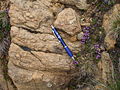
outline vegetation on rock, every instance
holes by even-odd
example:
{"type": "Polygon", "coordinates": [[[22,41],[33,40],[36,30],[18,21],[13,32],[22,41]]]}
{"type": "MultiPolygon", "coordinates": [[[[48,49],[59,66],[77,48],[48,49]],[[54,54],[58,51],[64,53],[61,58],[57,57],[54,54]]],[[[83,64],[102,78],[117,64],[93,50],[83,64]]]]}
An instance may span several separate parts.
{"type": "MultiPolygon", "coordinates": [[[[8,2],[4,3],[1,2],[1,9],[5,11],[0,11],[0,63],[4,78],[7,84],[7,88],[10,90],[29,90],[66,90],[66,88],[72,90],[120,90],[120,75],[119,77],[120,71],[120,16],[118,13],[114,13],[119,7],[114,0],[11,0],[10,11],[2,9],[8,7],[8,2]],[[59,44],[59,43],[53,35],[51,31],[51,23],[56,27],[68,46],[70,46],[70,48],[76,56],[75,57],[79,64],[75,66],[70,60],[63,48],[59,44]],[[10,89],[10,84],[14,88],[10,89]],[[116,19],[112,18],[117,15],[116,19]],[[8,52],[9,54],[9,63],[8,60],[8,52]]],[[[0,90],[2,85],[0,80],[0,90]]]]}

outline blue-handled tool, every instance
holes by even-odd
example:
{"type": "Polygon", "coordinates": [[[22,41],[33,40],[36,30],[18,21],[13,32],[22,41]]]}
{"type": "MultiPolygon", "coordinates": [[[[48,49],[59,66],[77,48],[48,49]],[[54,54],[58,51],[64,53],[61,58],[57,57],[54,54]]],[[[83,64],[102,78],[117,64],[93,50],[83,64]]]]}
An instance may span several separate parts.
{"type": "Polygon", "coordinates": [[[51,25],[52,29],[52,30],[54,34],[62,45],[67,53],[73,60],[75,64],[78,64],[73,55],[73,54],[69,48],[65,43],[61,36],[60,35],[57,31],[54,26],[51,25]]]}

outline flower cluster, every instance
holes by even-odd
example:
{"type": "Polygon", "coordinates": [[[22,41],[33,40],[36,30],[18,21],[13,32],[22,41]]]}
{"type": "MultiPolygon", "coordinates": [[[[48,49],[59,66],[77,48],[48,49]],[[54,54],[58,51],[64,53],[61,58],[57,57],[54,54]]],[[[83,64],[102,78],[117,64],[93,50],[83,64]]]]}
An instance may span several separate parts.
{"type": "Polygon", "coordinates": [[[95,51],[97,55],[96,54],[96,59],[97,59],[101,58],[101,54],[100,45],[99,44],[95,44],[94,47],[96,51],[95,51]]]}
{"type": "Polygon", "coordinates": [[[83,44],[87,43],[86,42],[90,37],[89,38],[90,34],[90,27],[87,27],[87,26],[83,28],[83,32],[84,34],[82,38],[81,39],[81,43],[83,44]]]}
{"type": "Polygon", "coordinates": [[[73,59],[73,64],[78,65],[79,64],[78,61],[74,60],[73,59]]]}
{"type": "Polygon", "coordinates": [[[5,12],[8,13],[9,11],[9,9],[6,9],[5,12]]]}

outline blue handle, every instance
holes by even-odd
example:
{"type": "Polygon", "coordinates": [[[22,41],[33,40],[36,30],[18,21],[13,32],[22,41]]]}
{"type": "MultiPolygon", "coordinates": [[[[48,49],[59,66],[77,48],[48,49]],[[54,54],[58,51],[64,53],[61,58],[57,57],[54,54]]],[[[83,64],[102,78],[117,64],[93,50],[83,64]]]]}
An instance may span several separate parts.
{"type": "Polygon", "coordinates": [[[52,30],[55,35],[58,39],[64,48],[68,55],[72,58],[73,58],[73,55],[71,51],[68,46],[67,46],[62,38],[55,28],[52,26],[52,30]]]}
{"type": "Polygon", "coordinates": [[[64,48],[68,55],[69,55],[72,59],[73,55],[71,51],[67,45],[65,48],[64,46],[64,48]]]}

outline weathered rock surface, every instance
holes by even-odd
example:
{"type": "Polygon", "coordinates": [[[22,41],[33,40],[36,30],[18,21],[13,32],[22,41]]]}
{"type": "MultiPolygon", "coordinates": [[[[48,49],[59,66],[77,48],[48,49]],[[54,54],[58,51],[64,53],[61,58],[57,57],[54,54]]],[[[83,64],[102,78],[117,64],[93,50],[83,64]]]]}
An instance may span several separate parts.
{"type": "Polygon", "coordinates": [[[118,63],[119,73],[120,71],[120,57],[119,59],[119,65],[118,63]]]}
{"type": "Polygon", "coordinates": [[[117,31],[116,33],[114,29],[116,28],[113,28],[113,24],[115,20],[117,20],[118,15],[120,15],[119,11],[120,13],[120,4],[116,4],[115,6],[104,15],[103,24],[104,30],[105,28],[106,35],[105,39],[105,43],[107,47],[106,47],[108,50],[114,48],[116,43],[116,39],[118,38],[117,31]]]}
{"type": "MultiPolygon", "coordinates": [[[[49,8],[50,7],[50,3],[47,1],[44,2],[44,0],[40,1],[36,1],[32,2],[33,1],[19,0],[11,0],[11,3],[13,3],[10,8],[10,15],[13,16],[15,16],[11,18],[11,24],[14,25],[23,26],[23,25],[36,30],[39,31],[38,28],[40,28],[40,24],[46,21],[47,22],[43,24],[45,24],[49,22],[50,24],[49,20],[52,21],[49,19],[53,18],[53,15],[49,8]],[[40,6],[40,10],[39,8],[40,6]]],[[[41,28],[43,28],[42,25],[41,28]]]]}
{"type": "Polygon", "coordinates": [[[116,18],[120,12],[120,4],[115,4],[117,5],[113,5],[115,6],[104,15],[103,23],[103,27],[104,27],[106,33],[107,33],[111,30],[113,21],[117,19],[116,18]]]}
{"type": "MultiPolygon", "coordinates": [[[[10,7],[10,14],[12,27],[11,28],[11,33],[12,43],[10,47],[9,54],[10,58],[8,67],[9,71],[9,75],[10,75],[14,83],[18,89],[19,90],[59,90],[61,85],[67,84],[69,80],[70,76],[69,77],[68,72],[70,72],[70,70],[74,69],[74,64],[73,66],[72,62],[61,45],[53,34],[50,25],[53,23],[54,19],[53,12],[54,14],[58,10],[62,10],[61,6],[59,7],[52,7],[53,2],[51,4],[49,0],[43,0],[39,1],[39,0],[34,1],[24,0],[11,0],[12,3],[10,7]]],[[[68,30],[65,31],[66,33],[61,33],[61,35],[64,39],[67,44],[73,52],[73,53],[77,53],[80,49],[80,45],[79,41],[74,40],[73,39],[71,41],[69,39],[65,37],[67,32],[69,34],[75,35],[78,31],[80,31],[79,21],[77,21],[77,17],[76,13],[73,9],[69,8],[67,13],[66,11],[66,15],[71,15],[66,19],[68,20],[65,24],[63,21],[63,26],[65,29],[65,25],[70,21],[71,18],[72,22],[70,27],[70,25],[66,26],[68,30]],[[73,40],[74,42],[75,43],[71,42],[73,40]]],[[[58,16],[59,19],[63,20],[63,17],[59,17],[59,14],[58,16]]],[[[62,26],[56,25],[60,28],[62,26]]],[[[69,36],[70,39],[73,36],[69,36]]]]}
{"type": "Polygon", "coordinates": [[[100,74],[102,81],[105,83],[103,84],[107,84],[110,83],[108,84],[112,83],[113,78],[112,74],[113,76],[114,71],[113,64],[111,59],[109,55],[109,53],[105,52],[103,52],[101,56],[102,56],[101,60],[98,64],[101,74],[101,76],[100,74]]]}
{"type": "Polygon", "coordinates": [[[115,48],[116,41],[117,35],[116,36],[114,32],[109,32],[106,36],[104,41],[106,45],[108,50],[114,48],[115,48]]]}
{"type": "Polygon", "coordinates": [[[10,26],[9,17],[7,11],[9,4],[9,0],[1,0],[0,3],[0,90],[16,90],[13,83],[12,82],[12,81],[8,74],[8,67],[7,69],[8,65],[7,67],[8,63],[8,52],[10,45],[10,26]]]}
{"type": "Polygon", "coordinates": [[[54,23],[54,24],[57,28],[62,29],[62,30],[70,35],[74,35],[79,32],[80,32],[81,28],[77,14],[78,13],[74,12],[76,11],[70,8],[66,8],[68,9],[65,9],[61,12],[59,13],[55,22],[54,23]]]}
{"type": "Polygon", "coordinates": [[[84,10],[88,9],[89,5],[88,3],[87,5],[87,0],[50,0],[54,2],[59,2],[64,4],[73,5],[77,7],[79,9],[86,9],[84,10]]]}
{"type": "MultiPolygon", "coordinates": [[[[14,44],[11,44],[10,53],[11,53],[10,56],[9,68],[9,73],[18,89],[21,90],[28,90],[26,89],[33,90],[37,90],[35,89],[44,90],[50,90],[55,89],[56,86],[54,85],[61,85],[65,83],[63,82],[67,82],[69,77],[67,77],[67,73],[65,72],[64,71],[71,67],[67,66],[69,65],[63,66],[63,62],[59,62],[57,63],[57,61],[54,62],[51,61],[55,59],[53,59],[48,56],[49,55],[44,56],[45,53],[41,52],[37,52],[33,51],[33,52],[24,51],[18,46],[14,44]],[[51,87],[47,86],[49,83],[53,85],[51,87]],[[43,58],[38,58],[40,57],[45,57],[43,58]],[[53,64],[56,62],[56,64],[57,65],[53,64]],[[59,66],[57,68],[56,65],[59,66]],[[63,77],[62,78],[62,79],[59,78],[63,77]],[[45,61],[48,60],[50,61],[45,61]],[[54,65],[51,65],[52,64],[54,65]]],[[[56,60],[59,60],[57,56],[56,60]]],[[[66,63],[65,60],[64,62],[66,63]]]]}

